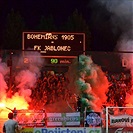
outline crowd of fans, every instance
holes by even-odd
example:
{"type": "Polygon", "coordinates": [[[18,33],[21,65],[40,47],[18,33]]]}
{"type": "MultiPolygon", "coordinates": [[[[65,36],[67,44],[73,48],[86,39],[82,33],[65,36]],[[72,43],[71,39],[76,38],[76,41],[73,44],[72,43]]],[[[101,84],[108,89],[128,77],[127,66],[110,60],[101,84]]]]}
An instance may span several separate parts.
{"type": "MultiPolygon", "coordinates": [[[[33,85],[35,86],[31,88],[32,92],[31,96],[31,101],[29,105],[30,105],[30,109],[40,109],[44,108],[45,105],[52,104],[63,100],[64,101],[68,102],[73,109],[76,110],[77,108],[77,96],[75,96],[75,95],[68,86],[69,82],[69,80],[64,73],[56,73],[53,71],[44,71],[41,77],[37,79],[36,85],[33,85]]],[[[131,75],[129,72],[127,73],[122,72],[117,74],[118,73],[112,73],[106,72],[106,75],[110,84],[108,91],[106,94],[107,98],[106,104],[108,104],[112,106],[125,106],[126,104],[126,95],[127,93],[131,94],[132,93],[131,90],[132,85],[131,82],[131,75]]]]}
{"type": "MultiPolygon", "coordinates": [[[[75,94],[73,94],[68,86],[69,82],[68,78],[62,73],[60,74],[52,72],[45,72],[47,71],[43,72],[43,76],[37,80],[37,82],[34,89],[33,87],[32,89],[32,93],[31,97],[32,101],[30,102],[35,103],[31,105],[36,105],[37,108],[43,107],[48,104],[54,103],[62,100],[66,101],[70,101],[71,105],[75,110],[76,108],[76,101],[75,94]]],[[[126,93],[131,93],[131,88],[132,86],[131,81],[131,77],[130,73],[124,73],[122,72],[118,74],[116,73],[112,74],[108,73],[106,73],[106,75],[110,84],[107,94],[107,99],[106,103],[113,106],[125,106],[126,102],[126,93]]],[[[32,106],[31,107],[32,109],[32,106]]],[[[34,107],[35,109],[35,106],[34,107]]]]}
{"type": "Polygon", "coordinates": [[[69,81],[67,77],[62,73],[55,73],[52,71],[44,71],[43,74],[43,76],[39,78],[38,79],[34,88],[32,88],[31,101],[30,108],[35,108],[39,109],[44,108],[44,106],[48,104],[52,104],[56,102],[62,101],[62,100],[70,103],[73,109],[77,107],[75,107],[76,98],[75,96],[68,87],[69,81]]]}
{"type": "Polygon", "coordinates": [[[122,72],[118,74],[116,73],[114,74],[110,73],[112,74],[107,73],[107,77],[109,82],[110,82],[110,87],[109,85],[108,91],[106,95],[107,95],[107,103],[113,106],[117,106],[121,107],[126,105],[127,104],[126,101],[126,95],[127,93],[131,94],[132,93],[131,90],[132,92],[131,88],[132,86],[131,81],[131,77],[130,73],[126,73],[122,72]]]}

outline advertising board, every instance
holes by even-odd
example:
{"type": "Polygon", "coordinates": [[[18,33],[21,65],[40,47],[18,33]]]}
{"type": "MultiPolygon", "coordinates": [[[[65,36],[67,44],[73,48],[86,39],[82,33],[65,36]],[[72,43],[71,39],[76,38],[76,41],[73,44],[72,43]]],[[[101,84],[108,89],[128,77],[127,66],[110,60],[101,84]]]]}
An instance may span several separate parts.
{"type": "Polygon", "coordinates": [[[80,112],[75,112],[73,113],[47,113],[47,126],[80,126],[80,112]]]}
{"type": "Polygon", "coordinates": [[[116,115],[110,115],[110,126],[113,127],[133,127],[133,116],[132,115],[124,114],[123,115],[119,115],[115,116],[116,115]]]}
{"type": "Polygon", "coordinates": [[[18,122],[20,126],[27,127],[44,127],[46,123],[45,122],[45,111],[43,110],[34,110],[36,111],[32,110],[17,110],[17,115],[16,119],[18,122]]]}
{"type": "Polygon", "coordinates": [[[98,127],[99,126],[100,127],[102,123],[102,119],[100,115],[100,112],[86,112],[85,125],[87,127],[91,127],[89,126],[94,127],[98,127]]]}
{"type": "Polygon", "coordinates": [[[34,128],[34,133],[102,133],[102,132],[101,128],[87,128],[81,127],[77,128],[71,127],[72,128],[68,127],[70,128],[34,128]]]}

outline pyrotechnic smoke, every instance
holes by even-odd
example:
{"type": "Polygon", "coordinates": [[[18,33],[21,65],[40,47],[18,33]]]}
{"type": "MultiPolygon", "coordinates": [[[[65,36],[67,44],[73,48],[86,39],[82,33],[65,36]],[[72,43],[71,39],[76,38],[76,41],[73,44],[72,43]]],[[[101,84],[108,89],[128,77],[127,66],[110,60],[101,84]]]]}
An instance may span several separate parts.
{"type": "Polygon", "coordinates": [[[133,1],[131,0],[98,0],[100,4],[101,3],[104,7],[105,5],[107,9],[112,15],[111,16],[110,22],[111,20],[112,25],[112,29],[110,30],[113,30],[114,34],[118,34],[116,33],[120,31],[121,33],[121,35],[125,35],[127,37],[132,37],[129,34],[129,32],[132,32],[132,25],[133,9],[133,1]]]}
{"type": "Polygon", "coordinates": [[[30,103],[31,88],[34,87],[38,77],[40,77],[40,70],[43,64],[43,60],[38,52],[25,52],[24,55],[25,53],[24,59],[22,56],[18,57],[18,59],[19,60],[15,59],[16,60],[19,61],[13,64],[18,64],[16,65],[20,66],[20,70],[16,75],[15,79],[17,86],[19,95],[24,97],[28,103],[29,101],[30,103]],[[24,61],[24,60],[25,57],[27,61],[25,63],[24,61]]]}
{"type": "Polygon", "coordinates": [[[7,118],[7,114],[12,110],[9,110],[5,107],[12,109],[15,107],[18,109],[27,109],[29,105],[31,92],[31,88],[34,87],[38,77],[40,76],[40,70],[43,64],[43,60],[39,54],[40,53],[34,52],[29,52],[25,54],[28,60],[28,62],[24,62],[24,58],[22,54],[16,56],[15,54],[12,54],[12,66],[9,67],[8,67],[6,63],[2,62],[2,60],[0,60],[0,104],[4,106],[0,107],[0,117],[3,118],[7,118]],[[8,97],[7,93],[10,88],[8,88],[7,83],[8,81],[5,80],[10,80],[9,77],[10,72],[9,69],[11,67],[12,67],[12,77],[13,79],[11,89],[11,97],[8,97]],[[8,77],[7,79],[5,78],[8,77]]]}
{"type": "Polygon", "coordinates": [[[9,71],[9,69],[6,64],[7,63],[2,62],[2,59],[0,59],[0,100],[2,100],[6,98],[6,91],[8,88],[4,78],[9,71]]]}
{"type": "Polygon", "coordinates": [[[8,87],[6,83],[5,78],[9,73],[7,72],[9,72],[9,68],[8,68],[6,63],[3,62],[1,58],[0,59],[0,120],[1,118],[0,125],[0,132],[3,126],[2,118],[7,118],[7,112],[5,111],[7,111],[5,107],[6,94],[8,87]]]}
{"type": "Polygon", "coordinates": [[[31,88],[32,87],[35,85],[36,81],[36,76],[33,72],[32,74],[29,70],[23,70],[19,73],[18,74],[15,78],[15,79],[18,84],[16,87],[20,90],[18,90],[19,95],[24,97],[26,100],[26,101],[30,102],[31,88]]]}
{"type": "MultiPolygon", "coordinates": [[[[133,85],[133,1],[131,0],[99,0],[102,4],[106,6],[109,12],[113,13],[111,19],[111,21],[113,25],[112,29],[117,29],[117,30],[113,30],[115,31],[114,34],[118,30],[121,32],[121,36],[120,36],[119,40],[117,40],[116,50],[121,51],[125,51],[125,53],[122,53],[121,56],[122,59],[126,60],[126,65],[127,69],[130,69],[130,71],[132,78],[132,83],[133,85]]],[[[133,101],[132,98],[133,94],[130,94],[132,95],[127,94],[126,103],[127,101],[128,105],[133,105],[133,101]]],[[[133,86],[132,85],[132,90],[133,90],[133,86]]]]}
{"type": "Polygon", "coordinates": [[[91,57],[83,55],[80,55],[78,60],[76,59],[74,63],[71,66],[69,70],[68,74],[70,81],[70,86],[71,88],[72,84],[76,84],[75,85],[72,89],[76,91],[74,92],[81,97],[81,102],[82,110],[83,112],[86,107],[87,111],[93,111],[91,110],[97,111],[101,111],[102,105],[105,101],[106,103],[106,94],[108,87],[109,84],[107,78],[98,65],[94,64],[92,59],[91,58],[91,57]]]}

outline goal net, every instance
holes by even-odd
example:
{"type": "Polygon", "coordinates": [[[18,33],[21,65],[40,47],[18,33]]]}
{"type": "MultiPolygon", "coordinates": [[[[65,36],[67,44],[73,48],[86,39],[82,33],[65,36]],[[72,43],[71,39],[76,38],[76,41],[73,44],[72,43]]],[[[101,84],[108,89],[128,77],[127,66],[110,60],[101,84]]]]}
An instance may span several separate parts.
{"type": "Polygon", "coordinates": [[[125,131],[129,131],[132,130],[133,132],[133,107],[106,107],[106,126],[105,130],[106,128],[106,133],[121,133],[125,131]]]}

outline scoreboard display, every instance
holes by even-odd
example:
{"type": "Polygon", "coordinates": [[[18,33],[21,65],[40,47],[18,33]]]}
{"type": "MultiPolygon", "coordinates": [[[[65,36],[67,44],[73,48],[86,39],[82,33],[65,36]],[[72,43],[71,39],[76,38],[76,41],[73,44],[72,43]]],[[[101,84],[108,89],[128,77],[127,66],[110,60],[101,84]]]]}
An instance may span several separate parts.
{"type": "Polygon", "coordinates": [[[50,65],[68,65],[73,64],[71,63],[75,61],[73,60],[77,60],[73,57],[74,58],[68,58],[62,57],[64,58],[56,57],[58,58],[52,57],[50,58],[45,58],[45,62],[50,65]]]}
{"type": "Polygon", "coordinates": [[[27,49],[38,51],[40,52],[42,56],[46,57],[61,56],[65,56],[70,57],[77,56],[81,54],[85,51],[85,34],[83,33],[73,33],[49,32],[23,32],[22,38],[22,50],[29,50],[27,49]]]}

